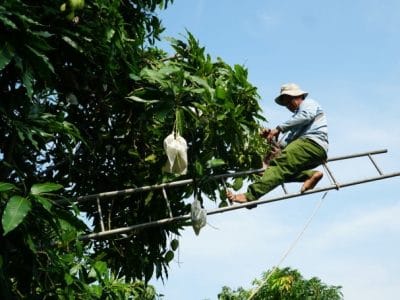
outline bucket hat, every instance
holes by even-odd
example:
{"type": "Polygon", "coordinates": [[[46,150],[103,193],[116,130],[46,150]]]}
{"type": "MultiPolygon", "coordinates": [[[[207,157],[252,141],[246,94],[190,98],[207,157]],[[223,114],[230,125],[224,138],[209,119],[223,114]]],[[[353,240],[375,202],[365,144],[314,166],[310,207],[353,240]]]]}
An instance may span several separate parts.
{"type": "Polygon", "coordinates": [[[308,93],[300,89],[300,87],[296,84],[292,83],[288,83],[281,86],[280,94],[279,96],[275,98],[275,102],[280,105],[284,106],[285,105],[282,101],[282,96],[287,95],[295,97],[302,96],[305,98],[307,97],[308,93]]]}

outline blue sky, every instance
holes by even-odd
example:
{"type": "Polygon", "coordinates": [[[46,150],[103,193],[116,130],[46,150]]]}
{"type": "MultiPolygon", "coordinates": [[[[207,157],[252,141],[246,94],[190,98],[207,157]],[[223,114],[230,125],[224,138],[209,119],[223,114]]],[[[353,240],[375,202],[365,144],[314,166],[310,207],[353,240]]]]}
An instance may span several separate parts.
{"type": "MultiPolygon", "coordinates": [[[[396,0],[317,1],[313,0],[296,1],[292,0],[276,1],[176,0],[167,10],[158,13],[166,29],[164,35],[178,37],[185,34],[186,29],[193,33],[214,59],[220,57],[230,64],[242,64],[248,69],[250,81],[258,88],[264,113],[271,127],[291,116],[289,111],[274,104],[273,100],[283,83],[296,82],[324,107],[329,120],[330,156],[341,155],[388,148],[388,153],[375,157],[385,173],[400,171],[400,129],[398,125],[400,106],[400,2],[396,0]]],[[[330,285],[342,285],[345,299],[397,299],[400,282],[400,205],[398,185],[399,177],[329,192],[312,222],[296,246],[280,266],[296,268],[307,278],[315,276],[330,285]]],[[[166,299],[215,299],[222,286],[250,288],[253,278],[259,278],[262,272],[275,266],[302,229],[322,195],[316,194],[260,206],[256,209],[235,211],[208,217],[209,226],[205,227],[197,237],[190,227],[181,236],[179,257],[172,262],[169,278],[165,283],[153,281],[158,291],[164,294],[166,299]]],[[[338,180],[342,182],[376,175],[367,160],[357,159],[332,165],[338,180]]],[[[289,185],[290,191],[297,191],[300,185],[289,185]]],[[[319,186],[330,184],[325,177],[319,186]]],[[[279,194],[277,189],[265,198],[279,194]]],[[[207,203],[209,209],[215,208],[215,204],[207,203]]]]}

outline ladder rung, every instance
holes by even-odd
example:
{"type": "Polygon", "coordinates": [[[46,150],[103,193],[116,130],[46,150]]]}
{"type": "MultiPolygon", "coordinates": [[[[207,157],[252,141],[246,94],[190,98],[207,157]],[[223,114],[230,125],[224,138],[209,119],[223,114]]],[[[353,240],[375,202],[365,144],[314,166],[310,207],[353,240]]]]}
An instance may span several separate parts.
{"type": "Polygon", "coordinates": [[[284,184],[283,183],[281,185],[282,189],[286,195],[287,193],[288,195],[288,192],[284,184]]]}
{"type": "Polygon", "coordinates": [[[368,156],[370,160],[380,175],[383,175],[383,173],[380,168],[379,168],[377,164],[373,158],[372,155],[369,154],[368,156]]]}
{"type": "Polygon", "coordinates": [[[328,176],[330,179],[331,183],[333,183],[336,187],[336,189],[339,189],[340,187],[339,183],[338,183],[333,175],[332,171],[330,169],[327,164],[328,163],[323,163],[323,166],[327,172],[329,176],[328,176]]]}
{"type": "Polygon", "coordinates": [[[101,198],[97,197],[97,207],[99,215],[99,217],[100,227],[102,232],[106,230],[105,229],[103,218],[102,212],[101,208],[100,199],[101,198]]]}
{"type": "Polygon", "coordinates": [[[165,188],[162,188],[162,192],[166,203],[169,214],[169,215],[172,219],[173,216],[169,201],[167,195],[165,188]]]}

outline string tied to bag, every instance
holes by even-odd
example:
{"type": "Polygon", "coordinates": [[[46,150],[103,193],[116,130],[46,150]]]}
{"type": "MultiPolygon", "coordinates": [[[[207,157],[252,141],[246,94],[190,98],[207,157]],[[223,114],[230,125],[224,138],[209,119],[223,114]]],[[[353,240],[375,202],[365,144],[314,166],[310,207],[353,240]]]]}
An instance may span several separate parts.
{"type": "Polygon", "coordinates": [[[188,162],[187,152],[188,148],[186,140],[180,135],[174,123],[174,128],[172,133],[167,136],[164,140],[163,144],[167,157],[167,161],[163,168],[164,172],[172,173],[180,175],[184,175],[187,174],[187,170],[188,162]]]}

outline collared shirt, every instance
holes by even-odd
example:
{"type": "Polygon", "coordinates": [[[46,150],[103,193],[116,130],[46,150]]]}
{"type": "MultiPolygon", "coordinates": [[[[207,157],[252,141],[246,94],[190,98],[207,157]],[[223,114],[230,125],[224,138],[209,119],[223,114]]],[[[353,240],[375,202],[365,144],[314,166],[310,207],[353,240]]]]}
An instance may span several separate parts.
{"type": "Polygon", "coordinates": [[[301,103],[298,109],[296,110],[291,118],[278,126],[283,133],[289,132],[287,136],[281,143],[283,147],[292,141],[298,138],[306,138],[312,140],[323,148],[327,154],[329,145],[328,138],[327,118],[320,105],[314,100],[305,98],[301,103]]]}

